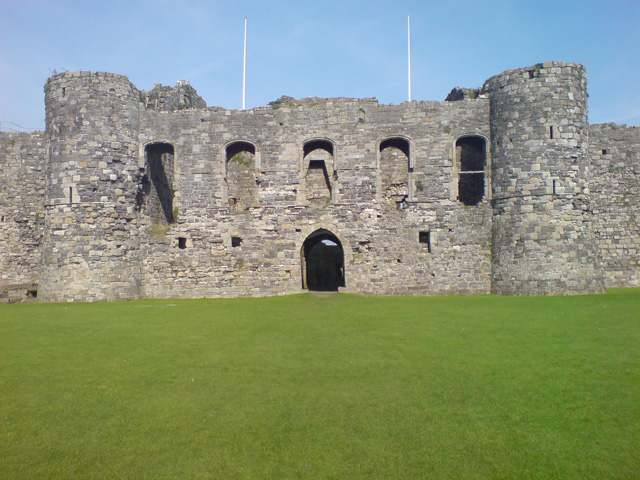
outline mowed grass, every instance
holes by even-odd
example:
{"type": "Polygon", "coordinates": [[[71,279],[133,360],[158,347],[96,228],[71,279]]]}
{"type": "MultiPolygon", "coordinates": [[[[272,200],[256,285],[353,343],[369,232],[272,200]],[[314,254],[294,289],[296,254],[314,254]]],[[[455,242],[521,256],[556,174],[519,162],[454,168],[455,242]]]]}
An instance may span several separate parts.
{"type": "Polygon", "coordinates": [[[624,289],[598,295],[568,297],[360,297],[341,294],[327,297],[307,295],[254,299],[161,300],[84,304],[29,304],[0,306],[0,479],[330,479],[625,479],[640,478],[640,289],[624,289]]]}

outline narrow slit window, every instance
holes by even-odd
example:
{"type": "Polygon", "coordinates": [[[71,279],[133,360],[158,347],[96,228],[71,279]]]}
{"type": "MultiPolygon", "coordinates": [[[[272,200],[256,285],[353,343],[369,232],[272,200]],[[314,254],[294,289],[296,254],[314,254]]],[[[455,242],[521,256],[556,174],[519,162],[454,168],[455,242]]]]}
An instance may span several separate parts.
{"type": "Polygon", "coordinates": [[[549,139],[554,139],[554,126],[549,126],[549,139]]]}
{"type": "Polygon", "coordinates": [[[69,204],[72,204],[73,202],[73,187],[69,187],[69,204]]]}

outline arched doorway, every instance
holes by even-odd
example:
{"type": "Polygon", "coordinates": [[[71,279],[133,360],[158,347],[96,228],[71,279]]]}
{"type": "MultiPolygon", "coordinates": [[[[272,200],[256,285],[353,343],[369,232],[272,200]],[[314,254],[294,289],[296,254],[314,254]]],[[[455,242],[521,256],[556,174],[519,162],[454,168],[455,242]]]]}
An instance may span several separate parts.
{"type": "Polygon", "coordinates": [[[338,238],[328,230],[324,229],[319,229],[308,236],[304,243],[301,251],[303,288],[315,291],[337,291],[339,287],[345,287],[344,258],[344,253],[342,245],[338,238]]]}

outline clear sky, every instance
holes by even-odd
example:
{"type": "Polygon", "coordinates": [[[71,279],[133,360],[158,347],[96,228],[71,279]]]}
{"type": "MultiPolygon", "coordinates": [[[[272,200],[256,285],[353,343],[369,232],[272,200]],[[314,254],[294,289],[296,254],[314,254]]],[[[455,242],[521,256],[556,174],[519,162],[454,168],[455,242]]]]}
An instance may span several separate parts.
{"type": "Polygon", "coordinates": [[[592,123],[613,122],[640,125],[640,0],[485,0],[479,1],[437,0],[0,0],[0,122],[14,122],[26,128],[44,128],[43,85],[53,71],[78,70],[107,71],[126,75],[140,89],[151,89],[155,83],[174,86],[177,80],[188,79],[209,105],[240,109],[242,102],[242,60],[244,17],[248,17],[247,108],[265,105],[283,95],[295,97],[377,97],[381,103],[401,103],[407,99],[407,16],[411,15],[413,100],[442,100],[454,86],[479,87],[489,77],[510,69],[552,60],[583,63],[589,72],[589,118],[592,123]]]}

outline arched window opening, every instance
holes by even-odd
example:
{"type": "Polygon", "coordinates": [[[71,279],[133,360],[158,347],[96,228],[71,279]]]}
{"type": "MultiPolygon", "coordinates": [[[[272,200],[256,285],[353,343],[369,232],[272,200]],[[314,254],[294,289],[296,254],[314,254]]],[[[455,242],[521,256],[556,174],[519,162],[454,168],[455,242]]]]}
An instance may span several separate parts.
{"type": "Polygon", "coordinates": [[[307,200],[312,204],[321,205],[329,203],[332,197],[332,179],[335,173],[334,166],[333,144],[326,140],[312,140],[305,143],[303,147],[305,171],[305,188],[307,200]]]}
{"type": "Polygon", "coordinates": [[[409,194],[409,174],[412,164],[410,154],[410,145],[409,141],[403,138],[396,137],[387,139],[381,142],[379,147],[380,157],[380,173],[382,193],[383,199],[389,204],[399,208],[403,207],[409,194]]]}
{"type": "Polygon", "coordinates": [[[305,143],[303,147],[304,154],[305,158],[307,155],[315,150],[320,149],[326,151],[329,155],[333,157],[334,152],[333,145],[330,141],[326,140],[318,139],[320,140],[312,140],[305,143]]]}
{"type": "Polygon", "coordinates": [[[228,190],[228,197],[229,205],[232,211],[243,211],[248,209],[256,204],[258,191],[255,172],[256,164],[256,149],[254,145],[248,142],[240,141],[229,144],[226,148],[226,178],[228,190]]]}
{"type": "Polygon", "coordinates": [[[248,142],[241,141],[237,141],[230,144],[226,147],[226,158],[228,162],[234,156],[238,154],[242,154],[243,152],[247,152],[255,156],[256,150],[254,145],[248,142]]]}
{"type": "Polygon", "coordinates": [[[408,160],[410,157],[410,144],[408,140],[404,138],[399,137],[390,138],[385,140],[380,143],[380,151],[382,151],[389,147],[393,147],[401,151],[405,156],[408,160]]]}
{"type": "Polygon", "coordinates": [[[303,245],[301,255],[303,288],[313,291],[336,291],[341,287],[345,287],[344,254],[342,245],[338,238],[328,230],[320,229],[308,236],[303,245]]]}
{"type": "Polygon", "coordinates": [[[137,203],[139,208],[144,208],[154,223],[171,224],[175,222],[173,205],[174,193],[174,146],[168,143],[154,143],[146,145],[145,150],[146,169],[137,196],[137,203]]]}
{"type": "Polygon", "coordinates": [[[485,186],[486,148],[486,142],[484,138],[479,136],[468,136],[459,138],[456,143],[456,164],[458,171],[458,200],[465,205],[470,206],[476,205],[481,202],[484,196],[485,186]]]}

